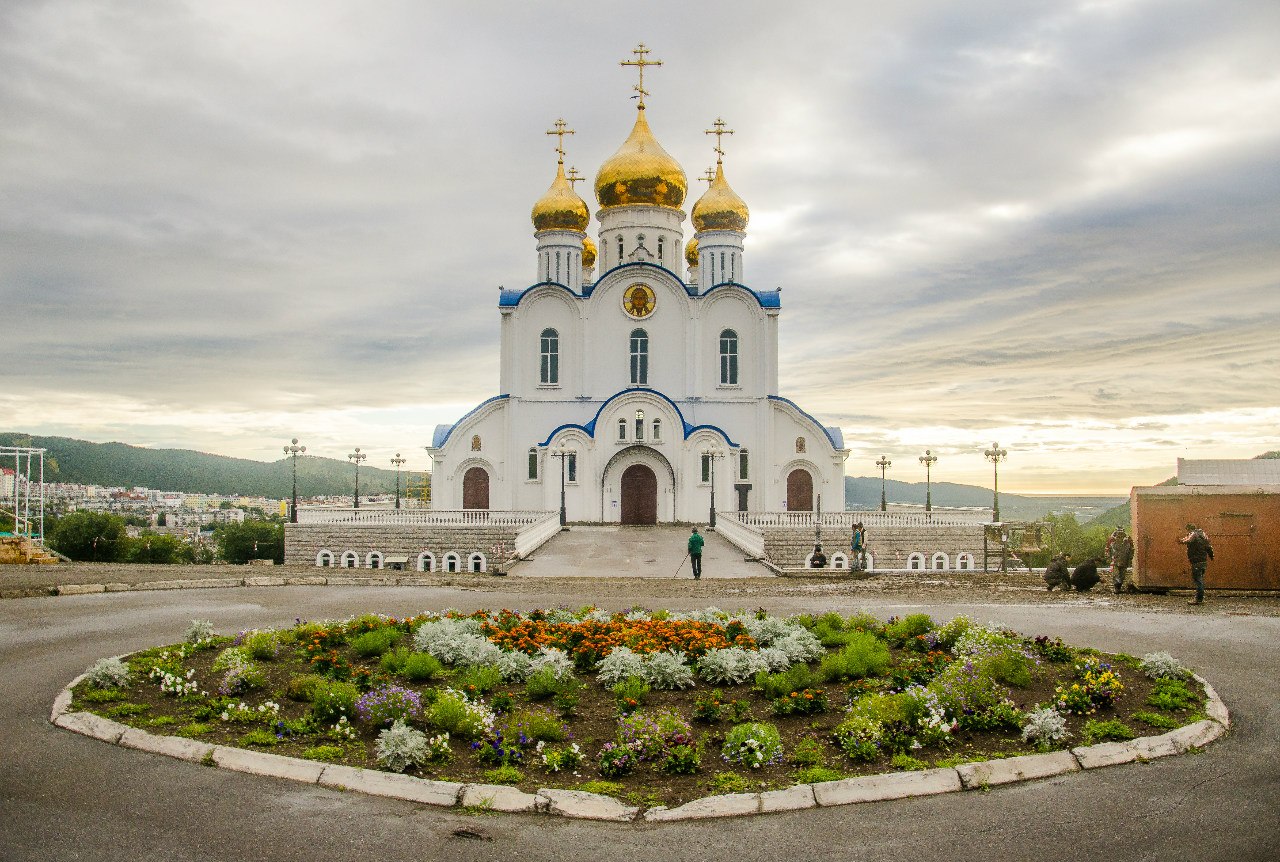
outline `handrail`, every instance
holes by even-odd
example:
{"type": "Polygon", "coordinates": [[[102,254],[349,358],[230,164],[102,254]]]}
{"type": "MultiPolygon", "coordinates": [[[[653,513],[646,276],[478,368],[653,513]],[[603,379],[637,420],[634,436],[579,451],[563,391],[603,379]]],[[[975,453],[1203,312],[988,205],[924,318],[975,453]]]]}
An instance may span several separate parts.
{"type": "MultiPolygon", "coordinates": [[[[991,518],[989,510],[909,512],[853,511],[822,513],[820,523],[822,527],[851,531],[854,523],[862,523],[868,530],[885,527],[971,526],[991,523],[991,518]]],[[[770,528],[815,528],[816,515],[812,512],[750,512],[733,514],[741,518],[743,524],[757,529],[770,528]]]]}
{"type": "Polygon", "coordinates": [[[498,526],[504,527],[533,525],[540,522],[550,514],[559,515],[555,512],[537,511],[387,509],[370,508],[298,507],[298,524],[301,524],[437,525],[498,526]]]}

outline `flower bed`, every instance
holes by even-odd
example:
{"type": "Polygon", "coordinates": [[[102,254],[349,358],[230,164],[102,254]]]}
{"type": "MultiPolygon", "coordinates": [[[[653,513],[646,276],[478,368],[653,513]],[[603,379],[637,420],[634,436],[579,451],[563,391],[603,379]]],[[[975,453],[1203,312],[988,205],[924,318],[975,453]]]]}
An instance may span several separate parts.
{"type": "Polygon", "coordinates": [[[778,617],[757,613],[635,611],[616,613],[589,609],[451,613],[396,619],[372,615],[220,637],[195,621],[186,642],[98,663],[75,689],[73,706],[151,731],[300,757],[444,780],[580,789],[615,795],[640,806],[676,805],[707,794],[771,789],[856,775],[944,766],[1156,733],[1202,719],[1203,693],[1171,655],[1110,656],[960,617],[941,625],[921,614],[881,621],[866,614],[778,617]]]}

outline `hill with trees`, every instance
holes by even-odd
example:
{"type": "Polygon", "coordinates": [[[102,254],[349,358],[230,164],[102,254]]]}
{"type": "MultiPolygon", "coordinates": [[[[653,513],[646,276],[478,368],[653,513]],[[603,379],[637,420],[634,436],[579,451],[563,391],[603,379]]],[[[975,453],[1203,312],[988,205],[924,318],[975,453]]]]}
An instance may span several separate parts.
{"type": "MultiPolygon", "coordinates": [[[[90,484],[111,487],[142,487],[156,490],[283,499],[292,494],[292,462],[287,456],[271,463],[179,449],[151,449],[119,443],[97,443],[65,437],[29,435],[11,432],[0,433],[0,445],[46,448],[45,481],[90,484]]],[[[302,497],[350,495],[354,486],[354,466],[348,461],[307,455],[298,457],[298,493],[302,497]]],[[[396,478],[395,471],[365,465],[360,468],[360,489],[362,494],[394,493],[396,478]]],[[[401,488],[406,487],[407,473],[401,473],[401,488]]]]}
{"type": "MultiPolygon", "coordinates": [[[[1020,495],[1001,492],[1000,497],[1001,516],[1005,521],[1038,520],[1050,514],[1071,514],[1084,522],[1100,516],[1125,499],[1119,495],[1082,496],[1066,495],[1060,496],[1020,495]]],[[[933,482],[932,487],[932,501],[935,506],[962,507],[990,507],[992,503],[992,489],[957,483],[933,482]]],[[[881,482],[879,477],[845,477],[845,507],[851,509],[879,509],[881,482]]],[[[926,483],[909,483],[887,479],[885,485],[886,499],[891,502],[925,504],[927,490],[926,483]]]]}

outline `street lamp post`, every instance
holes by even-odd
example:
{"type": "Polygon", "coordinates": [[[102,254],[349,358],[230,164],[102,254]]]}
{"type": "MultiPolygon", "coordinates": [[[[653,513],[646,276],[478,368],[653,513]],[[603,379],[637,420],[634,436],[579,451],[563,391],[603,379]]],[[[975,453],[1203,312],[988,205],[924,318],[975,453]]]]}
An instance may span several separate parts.
{"type": "Polygon", "coordinates": [[[883,454],[875,463],[881,470],[882,474],[882,491],[880,505],[880,511],[887,511],[887,506],[885,489],[886,481],[886,471],[893,463],[883,454]]]}
{"type": "Polygon", "coordinates": [[[931,512],[931,466],[938,460],[938,456],[933,456],[930,450],[927,449],[925,455],[919,457],[918,461],[926,467],[926,512],[931,512]]]}
{"type": "Polygon", "coordinates": [[[396,496],[395,507],[397,510],[401,508],[400,485],[400,472],[401,466],[408,460],[401,457],[400,453],[397,452],[395,456],[390,461],[396,470],[396,496]]]}
{"type": "Polygon", "coordinates": [[[566,479],[566,467],[567,459],[576,452],[567,448],[561,442],[551,452],[552,457],[560,459],[561,467],[561,477],[559,521],[563,529],[567,524],[566,493],[565,487],[566,479]]]}
{"type": "Polygon", "coordinates": [[[284,455],[292,457],[292,497],[289,521],[296,524],[298,520],[297,510],[298,506],[297,483],[297,459],[299,455],[305,453],[307,447],[298,445],[298,438],[293,438],[290,445],[285,445],[283,449],[284,455]]]}
{"type": "Polygon", "coordinates": [[[715,529],[716,525],[716,517],[715,494],[716,487],[715,474],[715,465],[717,460],[724,457],[723,452],[717,447],[713,446],[701,454],[708,458],[710,466],[709,472],[710,484],[710,505],[708,525],[708,529],[715,529]]]}
{"type": "Polygon", "coordinates": [[[993,442],[991,448],[984,451],[984,457],[993,463],[993,520],[997,523],[1001,522],[998,492],[998,463],[1007,457],[1007,450],[1000,448],[998,442],[993,442]]]}
{"type": "Polygon", "coordinates": [[[353,508],[359,509],[359,467],[361,462],[367,460],[368,455],[361,453],[360,447],[356,447],[353,453],[350,453],[347,457],[354,462],[355,468],[355,487],[353,501],[353,508]]]}

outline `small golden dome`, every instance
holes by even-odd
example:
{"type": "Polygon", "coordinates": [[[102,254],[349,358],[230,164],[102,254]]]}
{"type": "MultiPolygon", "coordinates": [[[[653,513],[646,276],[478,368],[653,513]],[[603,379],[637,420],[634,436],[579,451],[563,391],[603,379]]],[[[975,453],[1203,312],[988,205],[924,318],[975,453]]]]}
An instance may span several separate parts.
{"type": "Polygon", "coordinates": [[[597,247],[593,240],[588,236],[583,238],[583,243],[582,264],[584,268],[592,268],[596,262],[598,253],[597,247]]]}
{"type": "Polygon", "coordinates": [[[696,267],[699,261],[698,250],[698,240],[695,238],[689,240],[685,247],[685,251],[684,255],[687,263],[690,267],[696,267]]]}
{"type": "Polygon", "coordinates": [[[602,208],[632,205],[654,205],[678,210],[683,203],[688,189],[687,177],[678,162],[665,151],[654,137],[647,123],[644,108],[640,106],[635,124],[628,138],[617,152],[601,165],[595,181],[596,197],[602,208]]]}
{"type": "Polygon", "coordinates": [[[732,189],[724,178],[722,164],[717,162],[716,173],[708,189],[695,204],[691,212],[693,225],[697,231],[720,230],[745,231],[750,214],[747,205],[732,189]]]}
{"type": "Polygon", "coordinates": [[[589,221],[589,210],[584,200],[572,189],[565,176],[562,162],[558,163],[556,177],[546,193],[532,208],[531,217],[536,231],[551,230],[571,230],[581,232],[585,230],[589,221]]]}

